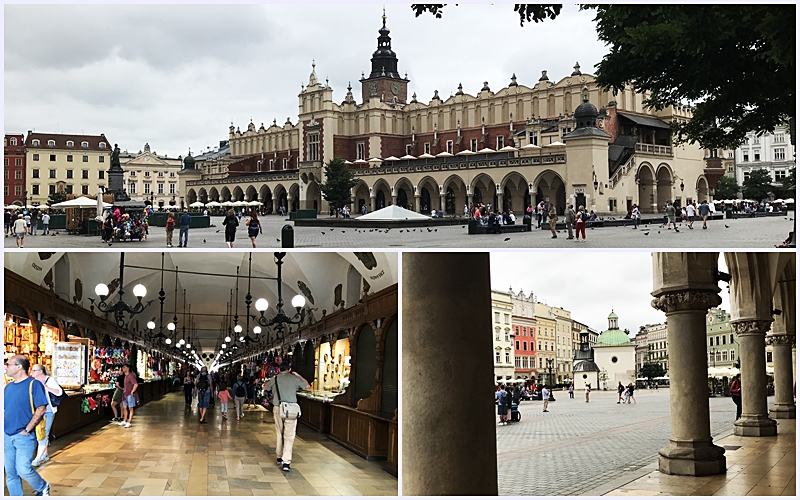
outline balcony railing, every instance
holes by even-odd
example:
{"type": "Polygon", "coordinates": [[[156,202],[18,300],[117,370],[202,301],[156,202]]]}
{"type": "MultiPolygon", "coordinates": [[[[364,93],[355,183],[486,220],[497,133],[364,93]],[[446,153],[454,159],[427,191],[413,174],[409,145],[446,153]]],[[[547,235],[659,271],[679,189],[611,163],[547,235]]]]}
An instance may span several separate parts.
{"type": "Polygon", "coordinates": [[[635,151],[638,152],[653,154],[658,155],[672,155],[671,146],[664,146],[660,145],[648,144],[637,143],[635,146],[635,151]]]}
{"type": "Polygon", "coordinates": [[[613,189],[622,177],[626,176],[631,169],[635,164],[635,155],[632,155],[626,164],[618,168],[614,174],[609,181],[609,188],[613,189]]]}

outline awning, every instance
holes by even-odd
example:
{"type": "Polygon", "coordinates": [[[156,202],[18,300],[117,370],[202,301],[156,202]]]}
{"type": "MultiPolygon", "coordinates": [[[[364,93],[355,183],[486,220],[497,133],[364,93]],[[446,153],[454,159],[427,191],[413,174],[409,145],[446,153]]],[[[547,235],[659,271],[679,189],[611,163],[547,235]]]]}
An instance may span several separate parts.
{"type": "Polygon", "coordinates": [[[621,112],[617,112],[617,114],[634,122],[639,125],[663,129],[670,130],[670,125],[658,119],[649,117],[645,117],[621,112]]]}

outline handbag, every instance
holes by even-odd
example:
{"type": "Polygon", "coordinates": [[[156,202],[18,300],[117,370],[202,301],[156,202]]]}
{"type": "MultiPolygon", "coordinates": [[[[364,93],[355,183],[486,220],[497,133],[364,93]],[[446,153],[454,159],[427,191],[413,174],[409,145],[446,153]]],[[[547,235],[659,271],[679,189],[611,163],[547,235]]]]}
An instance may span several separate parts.
{"type": "Polygon", "coordinates": [[[301,410],[299,404],[295,403],[283,402],[280,393],[278,381],[276,375],[275,382],[275,386],[279,401],[280,408],[279,406],[280,417],[284,419],[293,420],[298,419],[301,414],[301,410]]]}
{"type": "MultiPolygon", "coordinates": [[[[59,388],[61,388],[62,393],[58,396],[48,391],[48,395],[52,406],[55,407],[59,406],[68,396],[61,386],[59,384],[59,388]]],[[[48,376],[48,381],[50,378],[48,376]]]]}
{"type": "MultiPolygon", "coordinates": [[[[35,429],[36,437],[37,441],[42,441],[47,439],[46,426],[46,422],[43,417],[36,426],[35,429]]],[[[32,387],[35,382],[34,378],[29,386],[29,395],[32,413],[32,415],[35,414],[35,409],[33,401],[32,392],[32,387]]]]}

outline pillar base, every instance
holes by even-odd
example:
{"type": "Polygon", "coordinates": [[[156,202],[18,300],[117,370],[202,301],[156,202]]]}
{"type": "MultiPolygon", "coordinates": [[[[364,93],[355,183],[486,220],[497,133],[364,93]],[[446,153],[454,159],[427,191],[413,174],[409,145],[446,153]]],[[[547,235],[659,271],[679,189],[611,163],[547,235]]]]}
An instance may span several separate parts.
{"type": "Polygon", "coordinates": [[[776,403],[769,411],[769,417],[773,419],[796,419],[796,406],[784,403],[782,404],[776,403]]]}
{"type": "Polygon", "coordinates": [[[705,476],[726,473],[726,462],[725,451],[722,447],[715,445],[709,441],[693,442],[681,442],[670,440],[670,444],[659,450],[659,471],[671,475],[696,476],[705,476]]]}
{"type": "Polygon", "coordinates": [[[777,422],[768,417],[760,416],[751,416],[743,417],[734,422],[734,436],[752,437],[771,436],[777,435],[777,422]]]}

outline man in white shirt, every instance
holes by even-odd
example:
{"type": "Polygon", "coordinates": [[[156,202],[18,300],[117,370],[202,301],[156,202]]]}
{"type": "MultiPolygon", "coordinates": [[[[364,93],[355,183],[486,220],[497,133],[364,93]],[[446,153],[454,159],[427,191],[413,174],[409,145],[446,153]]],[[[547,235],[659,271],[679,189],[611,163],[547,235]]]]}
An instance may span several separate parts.
{"type": "Polygon", "coordinates": [[[45,212],[42,216],[43,230],[43,234],[48,236],[49,232],[49,228],[50,218],[49,213],[45,212]]]}
{"type": "Polygon", "coordinates": [[[693,203],[689,203],[686,207],[686,210],[688,226],[691,229],[693,229],[693,223],[696,212],[696,211],[695,207],[693,203]]]}
{"type": "Polygon", "coordinates": [[[545,385],[542,390],[543,408],[543,412],[549,412],[548,407],[549,399],[550,395],[550,391],[545,385]]]}
{"type": "Polygon", "coordinates": [[[22,214],[19,214],[17,218],[12,227],[12,231],[15,235],[16,239],[16,244],[18,248],[24,248],[24,238],[28,231],[28,227],[24,219],[22,214]]]}

